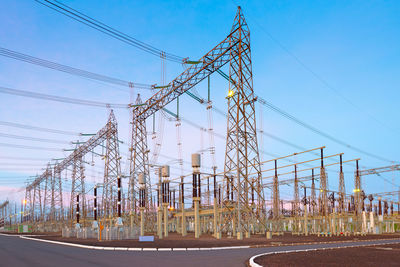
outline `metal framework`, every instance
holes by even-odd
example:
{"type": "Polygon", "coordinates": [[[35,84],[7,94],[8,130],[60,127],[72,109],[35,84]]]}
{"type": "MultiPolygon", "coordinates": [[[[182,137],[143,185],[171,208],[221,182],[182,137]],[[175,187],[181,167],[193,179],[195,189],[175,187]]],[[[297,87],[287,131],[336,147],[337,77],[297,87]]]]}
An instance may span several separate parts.
{"type": "Polygon", "coordinates": [[[130,208],[130,213],[133,214],[136,209],[136,192],[135,188],[137,188],[138,178],[138,174],[144,175],[146,181],[146,185],[144,189],[145,194],[144,198],[145,202],[146,214],[148,215],[150,207],[152,202],[151,193],[151,186],[148,155],[149,151],[147,144],[147,133],[145,120],[138,115],[143,111],[142,101],[140,95],[137,96],[136,103],[137,108],[133,110],[132,134],[130,152],[131,157],[130,166],[129,194],[130,208]]]}
{"type": "MultiPolygon", "coordinates": [[[[113,213],[113,204],[116,200],[117,192],[117,178],[120,174],[120,161],[117,124],[113,111],[111,110],[109,118],[106,125],[87,141],[79,146],[69,155],[64,159],[54,165],[53,170],[48,164],[48,168],[30,184],[26,188],[25,198],[27,202],[25,211],[29,211],[32,220],[38,221],[53,220],[57,219],[62,221],[64,218],[63,191],[62,184],[61,173],[72,165],[72,184],[71,195],[68,219],[73,220],[76,209],[76,196],[81,195],[82,204],[85,204],[85,181],[83,157],[97,146],[103,146],[103,142],[106,142],[105,158],[103,199],[104,212],[108,215],[113,213]]],[[[83,214],[85,214],[85,205],[82,205],[83,209],[83,214]]]]}
{"type": "MultiPolygon", "coordinates": [[[[257,217],[259,222],[265,223],[265,203],[261,183],[260,165],[256,131],[254,103],[256,99],[253,92],[250,45],[250,32],[240,7],[239,6],[230,34],[220,43],[200,59],[197,63],[192,65],[166,86],[146,101],[142,106],[133,108],[132,148],[133,154],[131,168],[131,188],[135,181],[135,177],[140,171],[147,172],[144,166],[148,164],[145,120],[156,112],[162,109],[169,103],[177,98],[226,64],[230,62],[230,95],[229,99],[225,164],[224,168],[226,176],[225,181],[233,175],[235,178],[232,187],[234,199],[229,199],[236,203],[235,215],[227,213],[229,221],[235,216],[237,221],[237,229],[240,233],[243,227],[248,230],[248,219],[251,213],[257,217]],[[255,197],[251,197],[251,192],[255,192],[255,197]],[[250,173],[255,173],[251,178],[250,173]]],[[[224,194],[222,203],[227,203],[228,195],[224,194]]],[[[132,199],[134,194],[131,189],[132,199]]]]}
{"type": "Polygon", "coordinates": [[[85,214],[85,199],[86,201],[85,192],[85,184],[84,165],[82,157],[78,158],[75,158],[72,163],[72,186],[70,204],[70,210],[69,208],[70,214],[70,220],[72,223],[74,219],[77,212],[76,207],[76,203],[77,195],[80,195],[80,197],[82,201],[82,214],[85,214]]]}
{"type": "MultiPolygon", "coordinates": [[[[249,231],[250,224],[248,220],[252,215],[256,217],[259,224],[265,225],[266,216],[265,211],[265,202],[262,187],[262,180],[257,139],[255,112],[255,107],[254,103],[256,100],[253,89],[251,53],[250,44],[250,32],[240,7],[232,27],[229,43],[233,44],[237,44],[235,48],[230,50],[230,69],[229,73],[230,79],[230,87],[228,97],[228,114],[227,131],[226,148],[224,169],[225,177],[225,184],[232,176],[234,180],[231,184],[231,190],[233,190],[233,200],[227,193],[223,197],[223,203],[236,204],[236,210],[237,230],[233,228],[233,232],[249,231]],[[254,192],[255,196],[251,194],[254,192]]],[[[231,219],[228,213],[227,220],[231,219]]]]}
{"type": "MultiPolygon", "coordinates": [[[[288,231],[298,234],[335,234],[346,232],[367,233],[367,221],[364,205],[365,194],[361,189],[361,176],[400,170],[400,165],[396,165],[359,171],[358,159],[342,161],[342,153],[324,156],[324,146],[261,162],[259,152],[256,128],[255,105],[257,98],[254,93],[250,41],[250,30],[239,6],[230,34],[198,61],[186,62],[192,64],[185,71],[167,85],[164,85],[165,73],[164,65],[165,53],[161,53],[163,85],[153,89],[161,89],[144,103],[139,94],[132,108],[132,122],[128,192],[128,209],[130,217],[130,229],[123,228],[128,218],[122,209],[125,205],[122,199],[121,174],[117,121],[112,110],[105,126],[84,143],[79,143],[70,155],[53,166],[49,164],[44,172],[26,187],[26,209],[34,223],[59,221],[59,225],[66,225],[65,219],[71,227],[77,218],[75,231],[80,228],[79,215],[81,215],[84,227],[90,226],[91,214],[86,216],[88,210],[92,210],[86,199],[84,156],[99,146],[103,148],[104,171],[103,184],[94,186],[93,219],[92,228],[96,230],[101,238],[104,225],[107,238],[111,239],[116,226],[117,240],[135,232],[140,224],[140,235],[157,232],[158,238],[168,237],[168,232],[176,232],[185,235],[192,230],[196,239],[203,233],[213,233],[214,238],[221,238],[223,234],[241,239],[255,233],[264,234],[267,230],[266,237],[288,231]],[[210,74],[217,72],[229,81],[226,146],[223,172],[217,174],[213,136],[212,105],[209,94],[207,108],[212,173],[206,173],[201,163],[201,154],[192,154],[192,173],[184,176],[178,98],[207,77],[210,91],[210,74]],[[176,118],[176,133],[181,177],[170,177],[170,167],[149,164],[149,148],[147,142],[146,120],[175,100],[178,102],[177,115],[167,111],[176,118]],[[357,161],[354,179],[354,194],[346,194],[343,163],[357,161]],[[72,182],[68,208],[64,206],[61,173],[71,167],[72,182]],[[327,171],[331,166],[340,164],[338,193],[328,189],[327,171]],[[266,201],[264,194],[265,187],[272,190],[271,217],[271,221],[267,223],[266,201]],[[293,199],[280,199],[280,185],[290,185],[293,189],[293,199]],[[158,184],[150,182],[150,166],[158,167],[158,184]],[[192,175],[192,193],[185,194],[185,178],[192,175]],[[297,156],[309,152],[317,156],[310,159],[309,155],[298,162],[297,156]],[[323,160],[339,156],[341,161],[327,164],[323,160]],[[229,63],[229,75],[224,74],[220,68],[229,63]],[[98,205],[97,188],[102,188],[102,197],[98,205]],[[300,202],[299,182],[304,190],[303,198],[300,202]],[[213,197],[211,200],[210,178],[213,179],[213,197]],[[317,200],[315,180],[319,180],[317,200]],[[289,160],[290,164],[281,164],[282,159],[289,160]],[[263,169],[266,163],[271,164],[270,169],[263,169]],[[187,198],[191,198],[192,203],[185,203],[187,198]],[[177,202],[175,195],[177,190],[179,194],[177,202]],[[158,210],[152,202],[158,202],[158,210]],[[311,182],[311,186],[306,186],[305,182],[311,182]],[[307,194],[307,188],[311,189],[311,193],[307,194]],[[157,200],[152,195],[157,192],[157,200]],[[295,156],[295,160],[286,159],[295,156]],[[300,172],[308,172],[301,176],[300,172]],[[113,223],[117,214],[118,219],[113,223]]],[[[390,209],[392,217],[388,217],[389,203],[384,200],[384,213],[387,225],[394,227],[393,202],[390,209]]],[[[379,215],[381,215],[381,196],[395,196],[399,191],[371,195],[370,204],[372,209],[373,196],[379,196],[379,215]]],[[[156,139],[154,158],[157,158],[162,142],[156,139]]],[[[374,216],[371,212],[369,220],[373,226],[374,216]]],[[[375,231],[371,225],[369,232],[375,231]]],[[[201,128],[202,134],[207,130],[201,128]]]]}
{"type": "Polygon", "coordinates": [[[113,203],[122,204],[116,202],[119,201],[117,198],[118,194],[117,189],[117,179],[120,178],[121,173],[120,160],[118,134],[118,128],[116,119],[112,109],[106,126],[102,129],[104,129],[104,133],[103,138],[105,138],[106,144],[105,162],[104,177],[103,204],[104,215],[108,216],[112,215],[116,212],[117,208],[113,203]]]}
{"type": "Polygon", "coordinates": [[[363,170],[359,170],[359,174],[360,176],[364,176],[368,175],[384,173],[385,172],[400,171],[400,164],[396,164],[392,165],[383,167],[374,168],[363,170]]]}

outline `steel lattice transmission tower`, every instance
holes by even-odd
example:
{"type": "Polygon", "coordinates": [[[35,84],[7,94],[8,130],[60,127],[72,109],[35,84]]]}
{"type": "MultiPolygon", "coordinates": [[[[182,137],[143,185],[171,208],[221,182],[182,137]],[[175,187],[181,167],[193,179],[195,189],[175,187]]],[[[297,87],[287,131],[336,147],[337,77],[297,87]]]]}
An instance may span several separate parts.
{"type": "Polygon", "coordinates": [[[103,207],[104,209],[100,215],[112,215],[113,211],[117,209],[117,178],[120,174],[120,162],[117,123],[112,109],[106,125],[102,128],[93,136],[85,142],[79,144],[73,152],[64,159],[59,162],[57,161],[52,171],[49,165],[43,173],[35,179],[32,183],[27,185],[25,194],[26,204],[25,210],[31,214],[30,221],[59,220],[70,219],[72,221],[76,214],[76,205],[77,195],[80,194],[80,204],[83,216],[86,216],[86,199],[84,167],[84,156],[88,153],[92,152],[98,146],[105,147],[105,155],[103,201],[103,207]],[[63,193],[61,173],[69,168],[72,165],[72,183],[70,200],[69,215],[64,219],[63,193]],[[105,146],[102,144],[106,142],[105,146]]]}
{"type": "Polygon", "coordinates": [[[362,211],[362,204],[364,200],[363,198],[361,186],[361,178],[359,170],[359,162],[357,159],[356,164],[356,170],[354,176],[354,182],[355,186],[354,193],[355,209],[355,213],[359,215],[362,211]]]}
{"type": "Polygon", "coordinates": [[[315,182],[314,169],[312,169],[312,179],[311,194],[311,198],[310,202],[312,210],[311,209],[312,215],[315,215],[316,211],[317,204],[316,199],[315,182]]]}
{"type": "Polygon", "coordinates": [[[42,187],[40,183],[34,186],[33,189],[34,190],[32,204],[32,217],[34,221],[38,220],[42,220],[43,213],[42,206],[42,187]]]}
{"type": "Polygon", "coordinates": [[[64,218],[63,196],[62,195],[62,186],[61,171],[56,165],[53,172],[52,183],[52,192],[51,211],[50,209],[51,214],[50,218],[53,220],[61,220],[61,222],[64,218]]]}
{"type": "Polygon", "coordinates": [[[29,212],[29,216],[30,220],[32,220],[33,210],[33,206],[32,208],[33,203],[32,194],[32,189],[30,189],[26,188],[25,193],[25,201],[24,210],[29,212]]]}
{"type": "Polygon", "coordinates": [[[328,200],[327,195],[328,185],[328,181],[327,174],[325,170],[324,162],[323,157],[324,159],[323,152],[323,148],[321,148],[321,157],[320,176],[320,189],[319,196],[320,214],[325,217],[328,213],[328,200]]]}
{"type": "Polygon", "coordinates": [[[299,182],[297,174],[297,165],[295,165],[295,170],[294,187],[294,199],[293,212],[294,210],[293,216],[298,216],[300,212],[300,206],[299,191],[299,187],[298,182],[299,182]]]}
{"type": "MultiPolygon", "coordinates": [[[[135,187],[137,187],[138,177],[139,174],[143,174],[146,180],[145,195],[145,207],[148,212],[152,205],[151,192],[151,187],[148,155],[149,151],[147,144],[147,138],[146,123],[144,119],[138,116],[142,111],[143,107],[141,107],[142,101],[139,94],[136,101],[136,107],[133,111],[132,132],[131,146],[130,150],[131,154],[130,169],[129,193],[130,207],[131,212],[135,211],[136,200],[136,194],[135,187]]],[[[150,223],[146,224],[150,226],[150,223]]]]}
{"type": "Polygon", "coordinates": [[[103,204],[103,211],[105,216],[112,215],[116,209],[116,205],[117,197],[117,178],[121,173],[120,160],[118,134],[118,127],[116,119],[112,109],[107,123],[105,127],[106,129],[106,152],[104,157],[105,161],[104,177],[103,204]]]}
{"type": "MultiPolygon", "coordinates": [[[[132,139],[132,149],[138,149],[137,159],[143,162],[132,163],[131,176],[140,174],[136,171],[141,164],[146,164],[145,147],[144,126],[145,120],[189,90],[213,73],[229,63],[230,69],[229,80],[230,84],[228,112],[226,154],[224,168],[226,172],[224,184],[230,184],[230,194],[224,194],[222,198],[224,207],[224,219],[221,223],[222,230],[233,229],[241,231],[243,227],[247,231],[252,224],[264,225],[258,229],[266,229],[265,201],[263,194],[256,130],[254,101],[256,101],[253,90],[250,44],[250,31],[239,6],[231,31],[226,38],[213,48],[197,61],[146,101],[143,105],[134,107],[134,113],[132,139]],[[235,220],[235,228],[230,226],[235,220]],[[137,128],[141,131],[136,132],[137,128]]],[[[132,161],[136,160],[133,156],[132,161]]]]}
{"type": "Polygon", "coordinates": [[[71,192],[70,209],[70,217],[71,223],[75,217],[76,213],[76,203],[77,195],[80,195],[80,200],[82,209],[81,214],[85,214],[85,182],[84,165],[83,160],[80,156],[80,158],[75,158],[72,164],[73,164],[72,169],[72,188],[71,192]]]}
{"type": "Polygon", "coordinates": [[[236,206],[237,231],[249,230],[249,223],[248,219],[255,215],[259,223],[264,224],[265,218],[265,204],[262,186],[262,179],[256,129],[255,106],[256,98],[253,91],[253,80],[250,41],[250,32],[240,7],[239,8],[235,18],[230,37],[230,43],[236,43],[236,48],[230,50],[230,69],[229,74],[230,78],[228,100],[228,113],[227,130],[226,149],[224,170],[226,182],[233,177],[234,181],[230,181],[234,199],[232,200],[228,193],[224,197],[224,201],[232,201],[236,206]]]}
{"type": "Polygon", "coordinates": [[[342,213],[345,211],[345,197],[346,193],[345,188],[345,183],[343,169],[342,155],[340,155],[340,163],[339,182],[339,212],[342,213]]]}
{"type": "Polygon", "coordinates": [[[52,170],[49,163],[45,171],[45,186],[43,200],[43,207],[44,219],[46,220],[51,218],[46,218],[46,214],[50,215],[50,213],[52,202],[52,178],[53,180],[52,174],[52,170]]]}
{"type": "Polygon", "coordinates": [[[279,207],[280,203],[279,186],[279,183],[277,169],[277,160],[274,161],[275,167],[275,173],[273,179],[273,183],[272,202],[273,205],[272,209],[272,213],[273,225],[271,230],[275,231],[276,232],[280,231],[280,211],[279,207]]]}

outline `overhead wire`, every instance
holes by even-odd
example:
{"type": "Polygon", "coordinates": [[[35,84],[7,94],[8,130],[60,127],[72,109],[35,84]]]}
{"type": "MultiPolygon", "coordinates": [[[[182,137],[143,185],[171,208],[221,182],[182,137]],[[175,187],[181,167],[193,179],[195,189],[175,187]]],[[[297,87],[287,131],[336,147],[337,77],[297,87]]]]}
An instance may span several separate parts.
{"type": "MultiPolygon", "coordinates": [[[[280,109],[268,102],[260,98],[262,104],[267,107],[277,112],[283,116],[312,131],[339,144],[363,154],[383,161],[391,161],[383,157],[373,154],[351,145],[321,131],[316,128],[301,121],[284,111],[280,109]]],[[[60,6],[49,1],[45,0],[48,3],[60,9],[56,11],[63,13],[59,10],[62,10],[76,16],[76,18],[83,19],[88,22],[92,22],[94,26],[97,25],[93,22],[96,22],[105,27],[100,27],[111,31],[115,31],[127,37],[132,38],[98,21],[93,19],[78,11],[58,1],[53,1],[65,7],[64,9],[60,6]],[[81,16],[77,15],[78,14],[83,15],[81,16]]],[[[265,135],[281,142],[285,143],[298,149],[301,149],[301,147],[268,133],[263,132],[265,135]]],[[[158,56],[163,55],[166,60],[169,54],[162,51],[163,50],[158,50],[156,54],[154,54],[158,56]]],[[[299,63],[303,63],[296,57],[292,54],[298,61],[299,63]]],[[[36,1],[42,4],[40,1],[36,1]]]]}
{"type": "MultiPolygon", "coordinates": [[[[378,155],[371,153],[359,148],[349,144],[322,131],[304,122],[292,115],[269,102],[259,96],[255,95],[255,96],[259,103],[271,110],[286,118],[307,129],[334,142],[355,151],[376,159],[389,162],[393,162],[393,161],[378,155]]],[[[220,70],[217,70],[218,75],[219,74],[227,80],[232,82],[227,74],[220,70]]],[[[272,136],[275,139],[279,141],[283,141],[281,138],[272,136]]],[[[297,145],[286,143],[292,146],[297,146],[297,145]]]]}
{"type": "Polygon", "coordinates": [[[153,86],[149,84],[137,83],[132,82],[104,75],[91,72],[61,64],[24,54],[1,47],[0,48],[0,56],[2,56],[10,58],[28,63],[47,68],[59,71],[73,75],[79,76],[90,79],[117,85],[131,88],[140,89],[145,89],[149,90],[153,89],[153,86]]]}
{"type": "MultiPolygon", "coordinates": [[[[74,9],[60,2],[54,0],[58,5],[50,1],[44,0],[53,6],[53,8],[41,2],[36,0],[36,1],[49,7],[61,13],[70,17],[66,12],[72,15],[74,19],[83,23],[82,19],[93,26],[94,25],[98,27],[97,30],[103,29],[109,32],[115,32],[126,38],[131,38],[134,42],[139,42],[143,49],[145,44],[138,40],[120,32],[74,9]],[[59,6],[62,5],[63,7],[59,6]]],[[[262,104],[288,118],[300,125],[314,132],[348,148],[356,151],[363,154],[383,161],[391,161],[385,158],[368,152],[353,146],[319,130],[299,120],[287,113],[273,105],[269,103],[264,100],[262,104]]],[[[296,59],[296,61],[309,71],[318,79],[322,82],[329,88],[338,92],[332,87],[323,79],[313,71],[309,68],[284,46],[277,40],[257,22],[258,25],[283,49],[296,59]]],[[[152,49],[156,49],[156,53],[153,54],[158,56],[163,55],[167,58],[170,54],[162,51],[153,47],[149,47],[152,49]]],[[[348,102],[349,100],[342,95],[348,102]]],[[[91,25],[84,23],[89,26],[91,25]]],[[[349,102],[354,105],[351,101],[349,102]]],[[[275,136],[269,135],[271,137],[275,136]]],[[[275,139],[279,139],[281,138],[275,138],[275,139]]],[[[178,57],[182,59],[184,58],[178,57]]],[[[281,139],[281,141],[285,141],[281,139]]],[[[292,146],[294,145],[290,144],[292,146]]]]}
{"type": "Polygon", "coordinates": [[[42,164],[34,164],[18,163],[9,162],[11,163],[5,163],[1,162],[0,165],[1,166],[22,166],[37,167],[41,167],[44,165],[42,164]]]}
{"type": "MultiPolygon", "coordinates": [[[[372,156],[373,156],[373,154],[358,149],[358,151],[358,152],[366,154],[367,153],[367,155],[372,156]]],[[[342,142],[342,145],[344,145],[352,149],[357,149],[357,148],[351,146],[346,143],[342,142]]],[[[329,136],[332,141],[334,141],[333,138],[337,140],[335,142],[339,141],[340,143],[341,141],[335,138],[332,137],[332,136],[328,135],[329,136]]],[[[382,160],[388,161],[388,160],[381,157],[379,158],[382,160]]],[[[288,144],[292,146],[294,146],[292,145],[296,146],[295,144],[289,143],[288,144]]],[[[282,141],[281,142],[285,141],[285,140],[278,138],[282,141]]],[[[316,129],[312,130],[315,132],[314,130],[318,130],[316,129]]],[[[50,1],[45,1],[48,2],[50,3],[50,1]]],[[[303,126],[305,125],[299,124],[303,126]]],[[[326,136],[325,136],[325,137],[329,138],[326,136]]],[[[55,2],[57,2],[56,0],[55,2]]],[[[103,104],[105,104],[104,102],[103,104]]],[[[308,128],[307,126],[306,128],[308,128]]]]}
{"type": "Polygon", "coordinates": [[[45,94],[22,90],[9,88],[0,86],[0,93],[20,96],[39,99],[58,102],[73,104],[105,108],[128,108],[132,106],[129,104],[116,104],[87,100],[72,98],[45,94]]]}
{"type": "MultiPolygon", "coordinates": [[[[255,23],[274,43],[291,57],[304,69],[308,72],[325,87],[327,88],[341,98],[350,105],[357,110],[373,120],[382,126],[383,126],[393,132],[399,134],[399,132],[378,119],[370,113],[366,111],[361,108],[333,86],[325,79],[305,63],[296,55],[292,52],[281,42],[277,39],[263,26],[254,18],[251,16],[249,16],[250,20],[253,20],[255,23]]],[[[231,0],[237,7],[238,5],[235,0],[231,0]]]]}
{"type": "Polygon", "coordinates": [[[23,129],[32,130],[36,131],[52,133],[66,135],[71,135],[75,136],[76,135],[80,135],[80,133],[76,132],[63,130],[53,129],[35,126],[24,124],[12,122],[2,121],[0,121],[0,125],[5,126],[18,128],[23,129]]]}
{"type": "Polygon", "coordinates": [[[366,151],[349,144],[322,131],[300,120],[292,115],[281,109],[277,107],[269,102],[265,100],[260,97],[258,97],[258,99],[261,104],[274,111],[286,118],[307,129],[334,142],[355,151],[373,158],[388,162],[393,162],[393,161],[386,158],[366,151]]]}
{"type": "Polygon", "coordinates": [[[58,1],[38,0],[34,0],[37,2],[57,12],[75,20],[94,29],[110,36],[125,43],[135,47],[143,51],[158,57],[162,54],[165,54],[165,59],[173,62],[180,63],[184,62],[184,58],[164,51],[160,49],[154,47],[113,28],[105,24],[66,5],[58,1]]]}
{"type": "Polygon", "coordinates": [[[0,133],[0,137],[10,138],[15,139],[25,140],[43,142],[49,143],[64,144],[71,144],[71,142],[64,141],[52,139],[39,138],[26,136],[17,135],[2,133],[0,133]]]}
{"type": "Polygon", "coordinates": [[[22,145],[18,144],[0,143],[0,146],[7,147],[23,149],[43,150],[52,151],[64,151],[63,149],[55,148],[42,147],[34,146],[22,145]]]}
{"type": "MultiPolygon", "coordinates": [[[[37,158],[21,157],[11,157],[5,156],[7,157],[1,156],[0,155],[0,160],[3,159],[19,160],[23,161],[27,160],[32,161],[47,161],[50,159],[44,158],[37,158]]],[[[1,176],[0,178],[1,180],[1,176]]]]}

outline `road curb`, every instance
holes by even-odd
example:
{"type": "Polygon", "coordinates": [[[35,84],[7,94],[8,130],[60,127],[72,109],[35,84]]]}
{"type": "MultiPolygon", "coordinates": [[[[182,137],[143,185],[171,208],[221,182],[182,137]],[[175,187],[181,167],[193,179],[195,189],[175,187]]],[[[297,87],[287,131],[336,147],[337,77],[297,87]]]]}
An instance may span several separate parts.
{"type": "MultiPolygon", "coordinates": [[[[276,254],[286,253],[305,252],[312,251],[337,249],[346,248],[360,247],[369,246],[383,245],[400,243],[400,240],[396,240],[398,241],[393,241],[385,243],[378,243],[366,244],[354,245],[337,247],[319,248],[306,249],[294,250],[279,251],[271,252],[264,253],[253,256],[249,259],[249,266],[252,267],[264,267],[254,262],[255,259],[259,257],[264,256],[276,254]]],[[[392,240],[390,239],[381,239],[379,240],[371,240],[373,241],[392,240]]],[[[361,240],[359,241],[354,241],[357,242],[365,242],[368,240],[361,240]]],[[[338,243],[336,242],[331,242],[334,243],[338,243]]]]}
{"type": "Polygon", "coordinates": [[[366,242],[373,241],[392,240],[398,240],[400,237],[396,237],[398,238],[389,238],[377,239],[357,240],[343,240],[331,241],[311,242],[307,242],[289,243],[285,243],[269,245],[250,245],[250,248],[261,248],[268,247],[283,246],[287,246],[306,245],[325,244],[345,243],[357,242],[361,242],[365,241],[366,242]]]}
{"type": "Polygon", "coordinates": [[[0,235],[7,236],[20,236],[18,235],[12,235],[8,234],[0,233],[0,235]]]}
{"type": "Polygon", "coordinates": [[[323,242],[301,243],[281,244],[277,245],[255,246],[233,246],[217,247],[195,248],[139,248],[117,247],[110,247],[94,246],[72,243],[57,241],[42,239],[34,238],[33,236],[13,235],[9,235],[5,234],[3,235],[18,237],[24,239],[42,242],[55,244],[68,246],[88,249],[99,250],[122,251],[160,251],[164,252],[181,251],[202,251],[236,249],[261,248],[265,247],[286,246],[308,245],[325,244],[345,243],[350,242],[369,242],[373,241],[394,240],[399,240],[399,238],[381,239],[370,240],[348,241],[341,241],[323,242]]]}
{"type": "Polygon", "coordinates": [[[123,251],[158,251],[162,252],[181,251],[197,251],[216,250],[237,249],[250,248],[250,246],[242,246],[220,247],[197,248],[139,248],[117,247],[111,247],[93,246],[78,244],[65,242],[34,238],[20,235],[8,235],[11,236],[18,237],[24,239],[42,242],[55,244],[81,248],[90,249],[100,250],[123,251]]]}

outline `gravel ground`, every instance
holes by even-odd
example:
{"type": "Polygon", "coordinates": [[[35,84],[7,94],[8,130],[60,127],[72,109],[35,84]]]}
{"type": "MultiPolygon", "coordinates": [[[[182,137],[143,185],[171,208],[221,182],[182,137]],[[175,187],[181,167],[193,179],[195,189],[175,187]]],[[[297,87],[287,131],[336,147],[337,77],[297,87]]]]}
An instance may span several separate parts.
{"type": "Polygon", "coordinates": [[[351,248],[343,248],[328,250],[305,252],[297,252],[281,254],[276,254],[264,256],[258,258],[254,261],[263,266],[364,266],[400,266],[400,244],[391,244],[389,245],[384,245],[363,247],[351,248]]]}

